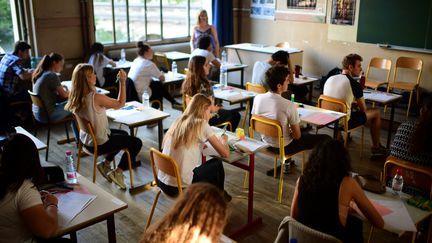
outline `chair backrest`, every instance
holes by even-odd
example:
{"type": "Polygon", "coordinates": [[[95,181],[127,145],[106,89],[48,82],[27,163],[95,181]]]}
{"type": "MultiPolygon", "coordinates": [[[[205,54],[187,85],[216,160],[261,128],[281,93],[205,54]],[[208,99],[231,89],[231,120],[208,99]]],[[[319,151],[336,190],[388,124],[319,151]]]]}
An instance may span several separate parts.
{"type": "Polygon", "coordinates": [[[419,58],[403,57],[399,57],[396,62],[394,72],[393,78],[393,82],[397,81],[396,77],[397,75],[397,70],[400,68],[410,69],[418,71],[417,77],[416,80],[416,84],[419,84],[423,66],[423,61],[419,58]]]}
{"type": "Polygon", "coordinates": [[[157,52],[155,52],[153,56],[153,61],[156,65],[158,68],[162,68],[166,70],[167,71],[171,70],[170,69],[169,63],[167,57],[165,53],[157,52]]]}
{"type": "Polygon", "coordinates": [[[373,68],[387,70],[387,76],[385,81],[388,82],[390,77],[391,68],[392,62],[391,60],[377,57],[373,57],[375,58],[372,58],[367,69],[366,74],[366,78],[369,78],[370,72],[372,67],[373,68]]]}
{"type": "Polygon", "coordinates": [[[259,84],[255,84],[248,82],[246,84],[246,89],[247,91],[251,91],[257,93],[266,93],[267,91],[265,87],[259,84]]]}
{"type": "Polygon", "coordinates": [[[158,169],[166,174],[176,178],[177,182],[177,186],[180,194],[182,193],[182,188],[181,177],[176,161],[171,157],[162,153],[158,150],[154,148],[150,148],[150,157],[154,178],[157,183],[158,179],[157,175],[158,169]]]}
{"type": "Polygon", "coordinates": [[[347,105],[345,101],[344,100],[331,97],[323,95],[320,95],[317,102],[317,107],[329,110],[337,111],[338,112],[347,113],[347,105]]]}
{"type": "Polygon", "coordinates": [[[93,143],[93,147],[96,148],[98,146],[96,137],[93,126],[92,125],[89,121],[83,118],[82,118],[76,114],[74,114],[75,119],[77,126],[77,131],[82,130],[91,135],[93,143]]]}
{"type": "Polygon", "coordinates": [[[383,183],[385,183],[395,175],[397,168],[401,168],[402,175],[404,180],[404,185],[408,185],[413,187],[418,188],[425,194],[429,194],[429,198],[432,199],[432,168],[421,166],[405,160],[399,159],[393,156],[388,156],[384,165],[384,170],[383,183]]]}
{"type": "Polygon", "coordinates": [[[280,42],[278,43],[274,46],[281,48],[290,48],[290,46],[289,42],[280,42]]]}
{"type": "Polygon", "coordinates": [[[309,242],[332,243],[342,243],[342,241],[333,236],[316,230],[309,227],[297,221],[293,218],[288,216],[289,239],[295,239],[299,242],[309,242]]]}
{"type": "Polygon", "coordinates": [[[283,139],[283,134],[282,127],[279,121],[275,120],[265,117],[257,115],[252,115],[250,122],[250,129],[249,133],[252,138],[253,136],[253,131],[255,131],[265,136],[277,138],[279,141],[279,146],[280,148],[284,148],[283,139]]]}
{"type": "Polygon", "coordinates": [[[28,91],[28,92],[30,96],[31,100],[33,104],[41,109],[42,113],[47,120],[48,123],[50,123],[50,118],[47,111],[46,107],[41,97],[37,94],[29,90],[28,91]]]}

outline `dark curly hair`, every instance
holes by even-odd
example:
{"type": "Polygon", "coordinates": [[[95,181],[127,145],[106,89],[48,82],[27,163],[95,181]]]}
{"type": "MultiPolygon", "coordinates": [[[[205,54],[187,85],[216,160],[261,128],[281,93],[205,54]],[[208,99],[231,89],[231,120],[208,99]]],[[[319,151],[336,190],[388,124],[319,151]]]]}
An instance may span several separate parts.
{"type": "Polygon", "coordinates": [[[289,73],[289,69],[284,66],[280,65],[276,65],[272,67],[265,73],[265,81],[270,89],[271,91],[276,92],[278,89],[278,84],[283,85],[289,73]]]}
{"type": "Polygon", "coordinates": [[[305,189],[312,190],[318,190],[321,188],[331,187],[339,184],[345,176],[348,176],[351,169],[351,160],[347,151],[342,143],[334,139],[330,139],[323,142],[316,146],[312,151],[309,157],[309,159],[305,167],[302,177],[304,183],[305,189]]]}

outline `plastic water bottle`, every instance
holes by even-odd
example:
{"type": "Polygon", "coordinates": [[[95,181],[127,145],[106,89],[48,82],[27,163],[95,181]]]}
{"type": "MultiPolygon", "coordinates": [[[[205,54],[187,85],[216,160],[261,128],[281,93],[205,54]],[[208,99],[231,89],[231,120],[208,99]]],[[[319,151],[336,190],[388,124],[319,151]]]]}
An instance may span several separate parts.
{"type": "Polygon", "coordinates": [[[399,167],[398,169],[397,167],[396,172],[396,173],[392,181],[392,190],[394,195],[399,195],[402,190],[403,186],[403,180],[402,173],[399,167]]]}
{"type": "Polygon", "coordinates": [[[364,72],[362,72],[360,79],[360,84],[363,90],[364,88],[365,90],[365,79],[364,72]]]}
{"type": "Polygon", "coordinates": [[[291,94],[291,102],[295,102],[295,94],[293,94],[295,93],[291,94]]]}
{"type": "Polygon", "coordinates": [[[173,77],[175,77],[177,73],[177,65],[175,61],[173,61],[172,64],[171,69],[173,77]]]}
{"type": "Polygon", "coordinates": [[[221,89],[223,89],[227,87],[228,82],[227,69],[226,65],[222,64],[220,68],[220,81],[219,79],[221,89]]]}
{"type": "Polygon", "coordinates": [[[226,65],[227,61],[227,55],[225,51],[226,50],[222,51],[221,55],[221,59],[222,65],[226,65]]]}
{"type": "Polygon", "coordinates": [[[122,63],[126,62],[126,55],[125,50],[123,47],[121,50],[120,56],[121,55],[120,63],[121,62],[122,63]]]}
{"type": "Polygon", "coordinates": [[[72,154],[71,150],[66,150],[66,175],[67,183],[70,184],[77,184],[77,177],[75,168],[72,154]]]}
{"type": "Polygon", "coordinates": [[[148,89],[145,89],[142,96],[142,103],[144,107],[145,108],[149,108],[150,106],[150,96],[147,90],[148,89]]]}

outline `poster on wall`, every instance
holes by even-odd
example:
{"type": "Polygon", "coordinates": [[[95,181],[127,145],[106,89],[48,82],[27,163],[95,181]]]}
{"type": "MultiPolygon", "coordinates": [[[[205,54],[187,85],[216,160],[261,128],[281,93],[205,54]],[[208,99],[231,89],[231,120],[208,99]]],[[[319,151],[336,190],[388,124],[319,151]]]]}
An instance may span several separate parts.
{"type": "Polygon", "coordinates": [[[278,20],[288,20],[297,21],[312,22],[325,23],[326,17],[326,4],[327,0],[281,0],[277,2],[275,17],[278,20]]]}
{"type": "Polygon", "coordinates": [[[251,10],[250,15],[252,18],[267,19],[274,20],[275,10],[275,4],[276,0],[251,0],[251,10]]]}
{"type": "Polygon", "coordinates": [[[356,0],[332,0],[331,24],[342,25],[354,25],[356,0]]]}

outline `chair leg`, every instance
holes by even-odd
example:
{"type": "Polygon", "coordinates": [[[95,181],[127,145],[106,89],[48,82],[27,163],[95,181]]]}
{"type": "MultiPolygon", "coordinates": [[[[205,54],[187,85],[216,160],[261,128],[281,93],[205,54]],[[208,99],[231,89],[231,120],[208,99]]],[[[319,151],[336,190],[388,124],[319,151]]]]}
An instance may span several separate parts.
{"type": "Polygon", "coordinates": [[[302,152],[303,156],[302,164],[301,171],[301,175],[303,175],[304,167],[306,159],[306,156],[305,151],[302,152]]]}
{"type": "Polygon", "coordinates": [[[364,143],[364,127],[362,127],[361,140],[360,156],[360,159],[362,159],[362,155],[364,143]]]}
{"type": "Polygon", "coordinates": [[[93,183],[95,183],[96,177],[96,173],[97,161],[97,157],[98,157],[96,153],[94,153],[93,156],[93,183]]]}
{"type": "Polygon", "coordinates": [[[406,116],[408,117],[409,115],[409,113],[411,105],[412,100],[413,90],[410,92],[410,95],[408,104],[406,116]]]}
{"type": "Polygon", "coordinates": [[[65,125],[65,129],[66,133],[67,143],[70,143],[69,133],[67,125],[69,124],[66,122],[63,124],[65,125]]]}
{"type": "Polygon", "coordinates": [[[245,128],[246,121],[249,113],[250,105],[250,101],[248,101],[246,106],[245,113],[242,125],[243,129],[245,128]]]}
{"type": "Polygon", "coordinates": [[[161,193],[161,190],[159,189],[156,195],[153,203],[152,206],[150,214],[146,224],[146,229],[150,226],[153,215],[158,201],[159,197],[161,193]]]}
{"type": "Polygon", "coordinates": [[[77,172],[79,172],[80,168],[80,163],[82,150],[82,146],[81,142],[78,142],[78,148],[77,163],[77,172]]]}
{"type": "Polygon", "coordinates": [[[48,161],[49,148],[50,140],[50,132],[51,128],[52,127],[48,126],[47,139],[47,145],[46,152],[46,156],[45,160],[48,161]]]}
{"type": "Polygon", "coordinates": [[[283,169],[285,164],[285,160],[284,160],[280,162],[282,163],[281,164],[280,179],[279,184],[278,199],[279,203],[282,203],[283,186],[283,169]]]}
{"type": "Polygon", "coordinates": [[[132,166],[130,153],[128,149],[126,149],[123,151],[127,154],[128,162],[129,171],[130,181],[130,187],[133,188],[134,188],[134,183],[133,179],[132,166]]]}
{"type": "Polygon", "coordinates": [[[374,227],[372,224],[370,231],[368,239],[368,243],[371,243],[372,242],[372,238],[374,229],[374,227]]]}

